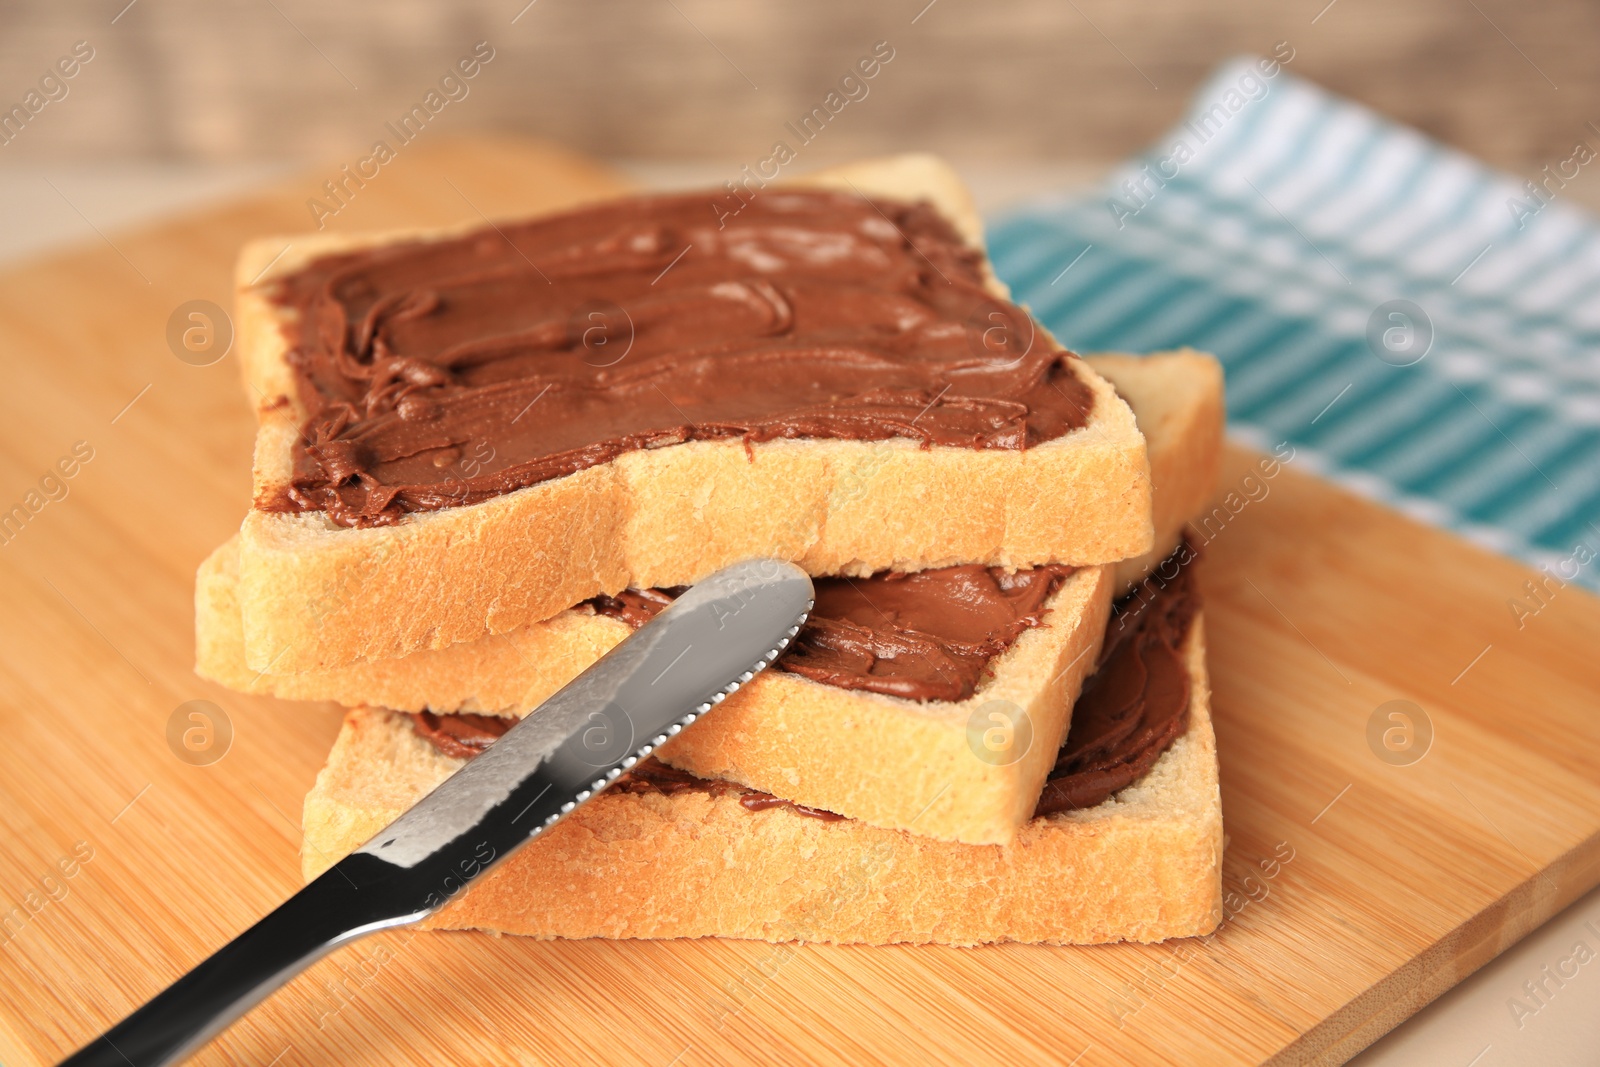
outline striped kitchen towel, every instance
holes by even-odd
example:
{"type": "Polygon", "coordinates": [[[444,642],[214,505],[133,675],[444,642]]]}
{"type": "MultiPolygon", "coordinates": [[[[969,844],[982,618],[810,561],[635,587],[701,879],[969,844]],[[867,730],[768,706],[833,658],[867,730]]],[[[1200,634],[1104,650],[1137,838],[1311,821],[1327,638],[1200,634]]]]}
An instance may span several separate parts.
{"type": "Polygon", "coordinates": [[[1600,126],[1574,130],[1574,147],[1530,182],[1509,177],[1283,71],[1292,54],[1226,63],[1198,95],[1185,121],[1091,195],[1040,202],[1010,213],[991,228],[990,243],[997,272],[1064,343],[1075,350],[1145,351],[1188,345],[1217,353],[1227,371],[1230,433],[1260,448],[1291,442],[1300,462],[1344,486],[1600,592],[1600,224],[1562,198],[1573,181],[1600,181],[1600,126]]]}

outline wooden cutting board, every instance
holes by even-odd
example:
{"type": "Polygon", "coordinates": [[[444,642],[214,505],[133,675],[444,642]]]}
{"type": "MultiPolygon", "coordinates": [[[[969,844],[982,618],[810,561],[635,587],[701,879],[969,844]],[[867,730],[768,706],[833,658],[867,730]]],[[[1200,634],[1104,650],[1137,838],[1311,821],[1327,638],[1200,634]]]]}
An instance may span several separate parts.
{"type": "MultiPolygon", "coordinates": [[[[789,1062],[1325,1063],[1348,1057],[1600,881],[1600,601],[1569,586],[1520,622],[1507,605],[1537,574],[1332,488],[1291,463],[1273,479],[1244,482],[1255,456],[1232,450],[1204,574],[1227,833],[1228,923],[1212,938],[1160,946],[933,948],[796,947],[734,942],[535,942],[473,934],[388,933],[324,960],[205,1049],[200,1062],[306,1063],[789,1062]],[[1413,703],[1412,757],[1428,720],[1432,744],[1409,765],[1369,732],[1373,712],[1395,699],[1413,703]]],[[[298,888],[299,806],[338,728],[338,710],[241,697],[192,676],[192,572],[206,553],[235,529],[247,505],[252,424],[232,355],[206,367],[176,359],[166,340],[169,315],[187,300],[227,302],[236,247],[260,233],[302,231],[329,171],[236,204],[135,233],[88,237],[82,248],[0,272],[0,510],[22,503],[64,456],[93,452],[33,500],[38,512],[0,548],[0,909],[0,1060],[11,1067],[51,1061],[95,1035],[298,888]],[[195,699],[217,704],[233,733],[225,755],[204,766],[179,759],[168,726],[195,699]]],[[[442,224],[544,209],[622,187],[618,178],[578,158],[523,143],[477,140],[410,146],[329,222],[336,229],[442,224]]]]}

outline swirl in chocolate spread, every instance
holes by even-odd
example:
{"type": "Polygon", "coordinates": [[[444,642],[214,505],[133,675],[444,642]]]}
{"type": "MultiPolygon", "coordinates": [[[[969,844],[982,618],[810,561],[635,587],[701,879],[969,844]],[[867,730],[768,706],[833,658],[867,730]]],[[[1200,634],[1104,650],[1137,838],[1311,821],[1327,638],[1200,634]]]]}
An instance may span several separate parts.
{"type": "Polygon", "coordinates": [[[257,503],[268,511],[321,511],[339,525],[389,525],[409,513],[474,503],[607,462],[624,453],[692,440],[809,438],[876,440],[895,438],[974,449],[1023,449],[1085,426],[1093,396],[1068,363],[1074,356],[1036,337],[1025,312],[984,289],[984,262],[931,207],[818,190],[769,192],[720,227],[704,194],[625,199],[446,239],[407,241],[323,257],[271,284],[270,296],[283,309],[288,358],[307,417],[288,486],[257,503]]]}

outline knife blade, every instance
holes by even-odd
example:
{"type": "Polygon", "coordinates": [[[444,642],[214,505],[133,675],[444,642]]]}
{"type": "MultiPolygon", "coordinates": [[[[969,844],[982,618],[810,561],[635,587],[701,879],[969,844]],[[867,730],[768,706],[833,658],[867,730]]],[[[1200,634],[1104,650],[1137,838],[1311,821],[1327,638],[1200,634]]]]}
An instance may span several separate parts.
{"type": "Polygon", "coordinates": [[[812,606],[813,587],[804,570],[769,558],[731,566],[696,584],[379,833],[127,1018],[63,1062],[63,1067],[149,1067],[181,1061],[313,961],[364,935],[421,921],[521,846],[539,836],[771,664],[797,633],[812,606]]]}

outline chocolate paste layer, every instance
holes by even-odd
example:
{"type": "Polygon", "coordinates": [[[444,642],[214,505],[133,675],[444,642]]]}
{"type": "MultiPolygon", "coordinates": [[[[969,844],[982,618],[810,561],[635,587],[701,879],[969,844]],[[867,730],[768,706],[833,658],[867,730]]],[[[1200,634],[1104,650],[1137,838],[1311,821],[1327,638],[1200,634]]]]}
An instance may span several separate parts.
{"type": "MultiPolygon", "coordinates": [[[[866,578],[815,578],[815,608],[798,637],[775,665],[823,684],[922,701],[958,702],[972,696],[993,658],[1008,649],[1023,631],[1041,623],[1045,603],[1074,568],[1055,564],[1008,574],[1000,569],[968,564],[908,574],[885,572],[866,578]]],[[[624,620],[637,628],[660,610],[681,590],[628,590],[616,597],[599,597],[589,602],[597,612],[624,620]]]]}
{"type": "Polygon", "coordinates": [[[410,714],[416,732],[431,743],[444,755],[459,759],[468,759],[487,749],[518,722],[519,718],[463,713],[440,715],[425,711],[410,714]]]}
{"type": "Polygon", "coordinates": [[[1163,584],[1151,577],[1118,605],[1109,626],[1100,664],[1086,684],[1074,708],[1070,731],[1042,793],[1035,815],[1092,807],[1145,775],[1178,736],[1188,728],[1191,677],[1182,657],[1182,644],[1200,603],[1189,563],[1195,555],[1186,543],[1156,571],[1177,576],[1163,584]]]}
{"type": "MultiPolygon", "coordinates": [[[[1116,606],[1096,673],[1088,680],[1074,708],[1071,729],[1045,785],[1035,816],[1092,807],[1145,775],[1176,738],[1185,732],[1189,722],[1190,678],[1182,656],[1183,643],[1200,603],[1189,564],[1196,557],[1193,548],[1184,544],[1156,570],[1159,575],[1175,575],[1169,580],[1151,578],[1116,606]]],[[[833,820],[842,816],[790,802],[727,781],[702,779],[651,758],[641,762],[613,787],[632,792],[678,793],[692,789],[710,790],[714,795],[736,795],[750,811],[783,805],[810,816],[833,820]]],[[[409,715],[417,732],[447,755],[466,759],[486,749],[518,720],[469,714],[439,716],[425,712],[409,715]]],[[[600,609],[639,625],[670,601],[670,595],[655,590],[609,598],[615,607],[600,609]]],[[[836,579],[819,580],[817,613],[823,611],[822,586],[836,579]]]]}
{"type": "Polygon", "coordinates": [[[1058,437],[1086,423],[1093,396],[1067,363],[1074,357],[1037,336],[1026,313],[983,289],[983,261],[931,207],[823,191],[766,191],[720,222],[708,194],[633,198],[441,240],[405,242],[324,257],[272,284],[271,297],[284,310],[288,357],[308,419],[295,450],[291,485],[258,505],[270,511],[322,511],[342,526],[392,524],[407,513],[470,504],[609,461],[625,452],[694,440],[806,438],[865,440],[908,437],[929,445],[1018,450],[1058,437]]]}
{"type": "MultiPolygon", "coordinates": [[[[653,757],[647,757],[617,779],[610,790],[633,794],[650,793],[673,795],[693,790],[707,791],[714,796],[736,796],[747,810],[760,811],[775,807],[786,807],[800,814],[826,821],[840,821],[844,816],[778,798],[728,781],[703,779],[663,763],[653,757]]],[[[433,744],[442,754],[459,759],[470,759],[488,748],[518,722],[518,718],[463,714],[436,715],[430,712],[407,713],[416,733],[433,744]]]]}
{"type": "Polygon", "coordinates": [[[789,801],[725,780],[706,780],[661,762],[653,757],[648,757],[619,779],[615,787],[634,794],[654,792],[669,795],[695,790],[705,790],[715,796],[728,795],[737,796],[742,806],[751,811],[761,811],[776,807],[786,807],[800,814],[826,821],[839,821],[845,817],[834,813],[789,801]]]}

